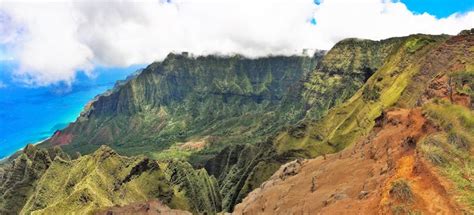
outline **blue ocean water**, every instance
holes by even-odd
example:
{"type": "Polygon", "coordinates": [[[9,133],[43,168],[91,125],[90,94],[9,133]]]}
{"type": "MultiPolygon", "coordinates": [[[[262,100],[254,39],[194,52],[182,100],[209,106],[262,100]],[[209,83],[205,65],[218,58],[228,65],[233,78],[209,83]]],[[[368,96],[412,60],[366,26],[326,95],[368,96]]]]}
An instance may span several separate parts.
{"type": "Polygon", "coordinates": [[[35,143],[49,137],[57,130],[66,127],[69,123],[74,121],[80,113],[85,105],[89,101],[97,95],[111,89],[117,80],[122,80],[137,70],[143,67],[143,65],[138,65],[125,68],[97,68],[94,72],[97,77],[91,78],[86,76],[82,73],[79,74],[72,86],[56,85],[45,87],[37,87],[35,88],[24,86],[12,80],[11,75],[11,71],[17,67],[12,61],[0,61],[0,79],[1,83],[0,90],[0,159],[10,155],[22,148],[29,143],[35,143]]]}

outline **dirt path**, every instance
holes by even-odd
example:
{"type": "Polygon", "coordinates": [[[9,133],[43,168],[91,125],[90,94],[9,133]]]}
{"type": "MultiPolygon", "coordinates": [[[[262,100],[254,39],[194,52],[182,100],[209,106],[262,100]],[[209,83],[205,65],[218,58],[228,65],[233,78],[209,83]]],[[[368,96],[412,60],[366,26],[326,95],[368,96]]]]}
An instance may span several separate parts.
{"type": "Polygon", "coordinates": [[[297,161],[284,165],[271,179],[255,190],[240,204],[236,206],[234,214],[391,214],[397,206],[413,212],[420,211],[429,214],[460,214],[455,205],[446,191],[445,186],[431,169],[416,152],[416,143],[424,136],[437,130],[426,121],[419,109],[395,109],[386,112],[378,121],[376,126],[370,135],[353,146],[335,154],[304,161],[297,161]],[[412,202],[401,202],[391,195],[392,182],[400,179],[407,181],[414,195],[412,202]]]}

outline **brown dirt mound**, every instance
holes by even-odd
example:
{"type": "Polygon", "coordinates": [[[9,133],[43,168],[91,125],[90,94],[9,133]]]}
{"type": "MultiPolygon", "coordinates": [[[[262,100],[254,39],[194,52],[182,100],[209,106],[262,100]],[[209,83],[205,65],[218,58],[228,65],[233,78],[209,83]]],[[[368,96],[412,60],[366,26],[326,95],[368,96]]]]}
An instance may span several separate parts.
{"type": "Polygon", "coordinates": [[[390,214],[400,212],[422,212],[428,214],[457,214],[461,213],[446,191],[447,184],[440,180],[429,165],[415,152],[416,144],[419,139],[437,130],[423,116],[420,109],[396,109],[385,112],[377,121],[377,125],[369,136],[353,146],[338,153],[303,161],[296,161],[283,166],[272,177],[259,188],[250,193],[235,209],[234,214],[390,214]],[[391,192],[395,180],[406,180],[410,199],[405,200],[396,198],[391,192]]]}

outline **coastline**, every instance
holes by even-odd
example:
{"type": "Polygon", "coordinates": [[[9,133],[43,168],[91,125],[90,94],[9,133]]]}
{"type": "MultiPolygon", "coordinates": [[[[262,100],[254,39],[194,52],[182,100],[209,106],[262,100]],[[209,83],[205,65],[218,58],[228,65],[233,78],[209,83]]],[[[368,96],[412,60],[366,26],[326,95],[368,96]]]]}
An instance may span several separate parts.
{"type": "Polygon", "coordinates": [[[14,85],[4,89],[7,93],[0,95],[0,100],[13,103],[17,100],[23,100],[28,101],[33,100],[37,102],[25,102],[17,104],[17,108],[8,110],[4,109],[0,109],[0,121],[6,125],[0,128],[0,133],[5,135],[0,138],[1,144],[5,146],[2,150],[0,157],[0,163],[4,162],[24,148],[28,144],[37,145],[52,137],[57,130],[61,130],[68,125],[76,120],[87,105],[92,102],[99,96],[114,88],[115,84],[136,73],[146,65],[135,65],[125,68],[98,68],[95,70],[99,75],[93,81],[87,77],[79,77],[77,82],[83,82],[82,85],[73,85],[70,92],[62,93],[53,93],[58,90],[54,87],[47,87],[31,89],[14,85]],[[38,110],[41,110],[41,114],[38,114],[38,110]]]}
{"type": "MultiPolygon", "coordinates": [[[[13,153],[9,155],[2,158],[0,158],[0,164],[1,164],[6,161],[12,156],[16,154],[25,148],[28,144],[26,144],[26,145],[17,150],[13,153]]],[[[42,143],[47,140],[51,138],[52,137],[48,137],[46,138],[41,140],[34,143],[32,143],[30,144],[35,146],[42,143]]]]}

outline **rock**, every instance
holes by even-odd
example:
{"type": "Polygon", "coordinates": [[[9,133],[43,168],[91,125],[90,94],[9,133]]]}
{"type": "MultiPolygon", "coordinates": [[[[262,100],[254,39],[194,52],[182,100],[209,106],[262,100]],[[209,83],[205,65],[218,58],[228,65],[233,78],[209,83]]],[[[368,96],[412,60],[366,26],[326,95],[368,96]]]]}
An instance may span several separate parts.
{"type": "Polygon", "coordinates": [[[342,192],[335,192],[337,193],[333,193],[327,200],[323,201],[323,205],[326,206],[331,204],[335,202],[343,199],[348,197],[347,194],[346,194],[342,192]]]}
{"type": "Polygon", "coordinates": [[[364,190],[360,192],[358,196],[359,199],[363,199],[367,198],[367,197],[369,193],[369,192],[364,190]]]}
{"type": "Polygon", "coordinates": [[[314,175],[312,178],[312,182],[311,191],[312,192],[316,191],[317,187],[316,179],[314,175]]]}
{"type": "Polygon", "coordinates": [[[300,160],[296,160],[286,164],[281,167],[283,169],[279,176],[280,179],[285,180],[289,177],[297,174],[301,169],[302,161],[300,160]]]}
{"type": "Polygon", "coordinates": [[[388,172],[389,168],[387,164],[386,164],[382,167],[381,167],[380,171],[380,175],[382,175],[388,172]]]}

